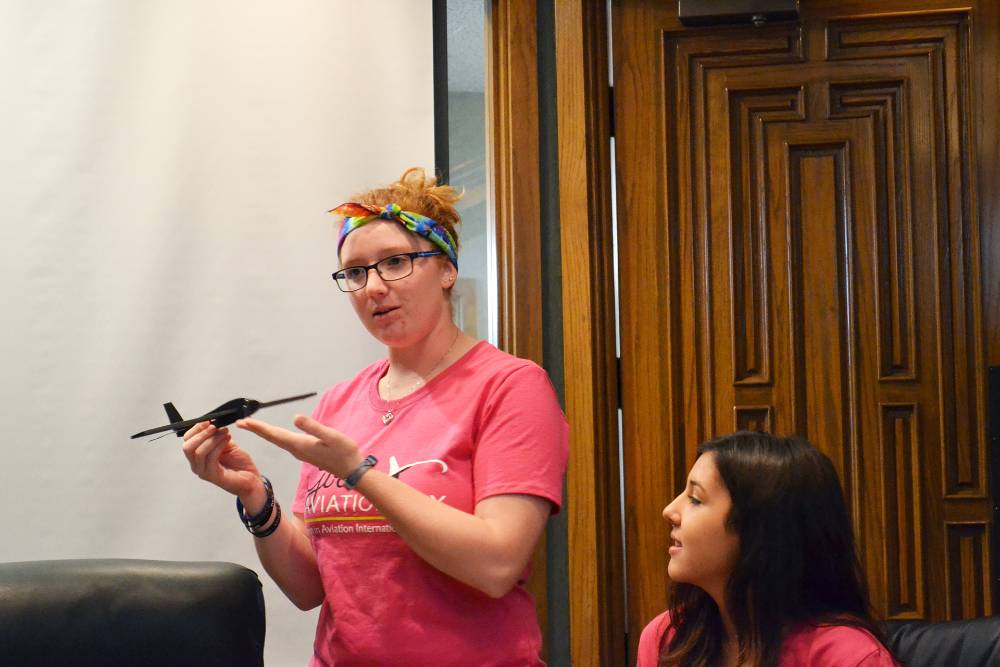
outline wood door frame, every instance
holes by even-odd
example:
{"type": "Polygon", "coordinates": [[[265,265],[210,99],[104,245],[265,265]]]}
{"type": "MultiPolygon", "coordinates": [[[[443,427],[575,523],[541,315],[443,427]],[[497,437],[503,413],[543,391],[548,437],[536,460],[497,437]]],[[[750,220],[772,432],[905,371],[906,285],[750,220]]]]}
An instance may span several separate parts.
{"type": "MultiPolygon", "coordinates": [[[[610,106],[607,93],[607,18],[604,4],[577,0],[555,0],[557,111],[564,352],[565,406],[571,433],[571,450],[566,483],[567,490],[570,647],[573,665],[613,665],[625,662],[624,596],[618,475],[617,384],[611,226],[594,224],[592,220],[611,220],[611,185],[609,141],[593,141],[594,137],[610,138],[610,106]]],[[[536,3],[492,0],[487,17],[487,102],[490,141],[489,156],[496,228],[500,311],[500,347],[514,354],[542,363],[541,244],[536,3]]],[[[533,591],[540,601],[539,616],[545,623],[543,546],[536,555],[533,591]]]]}
{"type": "MultiPolygon", "coordinates": [[[[537,90],[537,41],[535,4],[505,0],[491,0],[486,16],[486,71],[487,159],[491,207],[494,217],[498,291],[498,347],[509,353],[543,365],[541,253],[538,97],[537,90]]],[[[532,559],[532,574],[527,586],[534,596],[543,638],[548,638],[547,545],[544,532],[532,559]]]]}
{"type": "Polygon", "coordinates": [[[540,264],[541,260],[539,144],[536,12],[534,3],[520,3],[509,0],[493,0],[486,20],[489,39],[486,70],[486,101],[489,143],[487,159],[490,167],[492,203],[495,220],[499,315],[499,347],[512,354],[542,364],[541,320],[542,314],[540,264]]]}
{"type": "Polygon", "coordinates": [[[615,314],[612,231],[612,193],[610,153],[611,121],[608,76],[608,18],[605,5],[585,0],[555,0],[555,24],[560,230],[562,264],[563,340],[566,409],[571,429],[571,456],[567,475],[570,602],[570,649],[574,665],[613,665],[625,662],[625,619],[618,446],[618,373],[615,346],[615,314]]]}
{"type": "MultiPolygon", "coordinates": [[[[984,341],[986,362],[990,366],[1000,366],[1000,175],[1000,108],[986,92],[986,84],[991,82],[994,94],[1000,96],[1000,69],[995,59],[977,59],[973,74],[985,92],[976,99],[973,109],[980,131],[972,138],[977,150],[976,188],[979,200],[977,208],[979,228],[979,258],[981,273],[983,320],[985,331],[984,341]]],[[[995,4],[983,7],[973,26],[973,51],[1000,53],[1000,30],[988,31],[985,26],[1000,26],[1000,7],[995,4]]]]}

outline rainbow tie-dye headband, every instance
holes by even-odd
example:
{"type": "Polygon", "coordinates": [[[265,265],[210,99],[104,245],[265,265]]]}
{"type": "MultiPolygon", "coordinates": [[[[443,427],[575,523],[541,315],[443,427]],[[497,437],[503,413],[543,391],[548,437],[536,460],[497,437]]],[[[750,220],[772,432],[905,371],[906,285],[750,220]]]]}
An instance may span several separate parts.
{"type": "Polygon", "coordinates": [[[414,212],[402,210],[397,204],[391,203],[384,206],[378,206],[351,202],[347,202],[328,212],[345,216],[338,240],[338,254],[347,235],[365,224],[378,219],[395,220],[408,230],[431,241],[446,254],[457,270],[458,267],[457,254],[454,239],[447,229],[435,220],[414,212]]]}

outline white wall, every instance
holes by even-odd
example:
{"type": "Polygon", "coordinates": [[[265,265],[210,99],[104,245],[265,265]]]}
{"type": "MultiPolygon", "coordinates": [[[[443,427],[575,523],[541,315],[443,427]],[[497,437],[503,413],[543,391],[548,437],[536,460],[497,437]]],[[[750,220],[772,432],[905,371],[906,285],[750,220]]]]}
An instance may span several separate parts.
{"type": "MultiPolygon", "coordinates": [[[[328,274],[336,268],[334,219],[324,212],[360,189],[390,181],[410,165],[434,166],[430,0],[238,2],[234,0],[8,0],[0,5],[0,154],[0,406],[0,507],[4,508],[0,561],[101,557],[234,561],[262,571],[229,496],[192,476],[173,435],[150,444],[127,436],[166,421],[160,405],[169,399],[191,417],[237,395],[264,400],[328,387],[382,354],[362,329],[328,274]]],[[[298,613],[263,574],[268,612],[267,665],[303,665],[310,655],[316,613],[298,613]]],[[[289,507],[299,466],[261,440],[241,437],[289,507]]],[[[258,416],[286,426],[295,412],[312,410],[312,402],[264,410],[258,416]]]]}

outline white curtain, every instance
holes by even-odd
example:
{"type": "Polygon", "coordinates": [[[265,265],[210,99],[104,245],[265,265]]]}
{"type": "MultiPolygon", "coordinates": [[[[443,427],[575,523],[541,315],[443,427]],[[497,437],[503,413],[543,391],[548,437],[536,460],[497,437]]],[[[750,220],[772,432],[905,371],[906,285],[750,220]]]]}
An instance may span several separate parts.
{"type": "MultiPolygon", "coordinates": [[[[297,612],[263,573],[229,496],[192,476],[174,435],[149,443],[128,435],[167,421],[160,404],[172,400],[185,416],[196,416],[235,396],[266,400],[327,388],[381,355],[328,275],[336,268],[334,220],[324,212],[360,189],[390,181],[411,165],[433,166],[431,3],[427,0],[238,2],[234,0],[8,0],[0,5],[0,307],[0,401],[2,405],[0,475],[0,561],[103,557],[234,561],[261,572],[268,610],[267,665],[304,665],[310,654],[316,614],[297,612]]],[[[294,492],[298,463],[261,440],[239,436],[289,507],[294,492]]],[[[311,411],[312,401],[264,410],[258,416],[287,427],[294,413],[311,411]]]]}

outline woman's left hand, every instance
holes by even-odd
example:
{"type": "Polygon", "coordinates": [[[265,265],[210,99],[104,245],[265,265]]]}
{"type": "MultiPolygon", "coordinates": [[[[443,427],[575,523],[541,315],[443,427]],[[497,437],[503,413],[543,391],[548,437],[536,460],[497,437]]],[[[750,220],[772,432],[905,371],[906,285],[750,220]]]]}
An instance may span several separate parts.
{"type": "Polygon", "coordinates": [[[236,423],[237,427],[250,431],[289,452],[299,460],[309,463],[342,479],[351,473],[363,460],[356,443],[345,435],[306,416],[297,415],[292,423],[304,433],[298,433],[251,418],[240,419],[236,423]]]}

